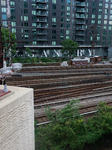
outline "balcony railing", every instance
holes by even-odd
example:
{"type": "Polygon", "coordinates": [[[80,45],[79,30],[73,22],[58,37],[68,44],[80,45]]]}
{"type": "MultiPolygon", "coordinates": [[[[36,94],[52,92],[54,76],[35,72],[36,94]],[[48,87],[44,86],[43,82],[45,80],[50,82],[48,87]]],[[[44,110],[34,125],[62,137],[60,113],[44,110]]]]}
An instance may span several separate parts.
{"type": "Polygon", "coordinates": [[[75,38],[76,41],[84,41],[84,39],[80,38],[75,38]]]}
{"type": "Polygon", "coordinates": [[[48,14],[46,13],[37,13],[37,15],[42,16],[48,16],[48,14]]]}
{"type": "Polygon", "coordinates": [[[42,35],[47,34],[47,32],[37,32],[37,34],[42,35]]]}
{"type": "Polygon", "coordinates": [[[83,15],[76,15],[76,18],[85,18],[85,16],[83,15]]]}
{"type": "Polygon", "coordinates": [[[37,0],[38,3],[47,3],[47,0],[37,0]]]}
{"type": "Polygon", "coordinates": [[[37,22],[47,22],[47,19],[37,19],[37,22]]]}
{"type": "Polygon", "coordinates": [[[37,41],[48,41],[47,38],[41,38],[43,39],[37,38],[37,41]]]}
{"type": "Polygon", "coordinates": [[[37,6],[37,9],[41,9],[44,10],[45,9],[46,11],[47,7],[39,6],[37,6]]]}
{"type": "Polygon", "coordinates": [[[85,7],[87,5],[84,3],[76,3],[76,6],[85,7]]]}
{"type": "Polygon", "coordinates": [[[76,27],[75,30],[84,30],[86,28],[82,27],[76,27]]]}
{"type": "Polygon", "coordinates": [[[74,23],[79,24],[85,24],[85,22],[83,21],[77,21],[74,23]]]}
{"type": "Polygon", "coordinates": [[[80,36],[84,36],[84,33],[75,33],[75,35],[80,36]]]}
{"type": "Polygon", "coordinates": [[[76,12],[83,13],[85,13],[86,12],[84,8],[84,10],[78,9],[76,9],[76,12]]]}
{"type": "Polygon", "coordinates": [[[37,28],[47,28],[47,26],[41,26],[37,25],[37,28]]]}

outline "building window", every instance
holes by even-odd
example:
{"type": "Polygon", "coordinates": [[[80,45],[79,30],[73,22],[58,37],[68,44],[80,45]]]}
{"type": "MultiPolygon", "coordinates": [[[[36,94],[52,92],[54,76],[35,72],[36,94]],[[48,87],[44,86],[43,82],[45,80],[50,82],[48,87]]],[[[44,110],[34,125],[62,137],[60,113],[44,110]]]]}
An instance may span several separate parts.
{"type": "Polygon", "coordinates": [[[67,36],[66,35],[66,39],[69,39],[71,37],[67,36]]]}
{"type": "Polygon", "coordinates": [[[65,10],[65,6],[62,5],[61,8],[61,10],[65,10]]]}
{"type": "Polygon", "coordinates": [[[21,16],[21,21],[23,21],[23,16],[21,16]]]}
{"type": "Polygon", "coordinates": [[[70,17],[70,13],[68,11],[67,13],[67,17],[70,17]]]}
{"type": "Polygon", "coordinates": [[[3,26],[7,27],[7,21],[2,21],[3,26]]]}
{"type": "Polygon", "coordinates": [[[109,25],[112,25],[112,21],[109,21],[109,25]]]}
{"type": "Polygon", "coordinates": [[[98,20],[98,24],[101,24],[101,20],[98,20]]]}
{"type": "Polygon", "coordinates": [[[15,15],[11,15],[11,20],[15,20],[16,19],[15,15]]]}
{"type": "Polygon", "coordinates": [[[36,23],[32,23],[32,26],[36,27],[36,23]]]}
{"type": "Polygon", "coordinates": [[[66,28],[70,28],[70,24],[68,24],[67,23],[66,28]]]}
{"type": "Polygon", "coordinates": [[[28,3],[24,3],[24,8],[28,8],[28,3]]]}
{"type": "Polygon", "coordinates": [[[64,24],[61,24],[61,28],[64,28],[64,24]]]}
{"type": "Polygon", "coordinates": [[[32,4],[32,8],[36,8],[36,4],[32,4]]]}
{"type": "Polygon", "coordinates": [[[56,9],[56,5],[52,5],[52,9],[56,10],[54,9],[56,9]]]}
{"type": "Polygon", "coordinates": [[[61,22],[64,22],[64,18],[61,18],[61,22]]]}
{"type": "Polygon", "coordinates": [[[56,16],[56,12],[54,10],[52,13],[52,16],[56,16]]]}
{"type": "Polygon", "coordinates": [[[25,35],[25,37],[24,35],[25,39],[29,39],[29,35],[25,35]]]}
{"type": "Polygon", "coordinates": [[[56,22],[56,18],[52,18],[52,22],[56,22]]]}
{"type": "Polygon", "coordinates": [[[112,30],[112,26],[108,26],[108,30],[112,30]]]}
{"type": "Polygon", "coordinates": [[[66,34],[69,35],[70,33],[70,31],[68,30],[66,30],[66,34]]]}
{"type": "Polygon", "coordinates": [[[107,24],[107,20],[104,20],[104,24],[107,24]]]}
{"type": "Polygon", "coordinates": [[[66,20],[67,23],[70,23],[70,19],[68,17],[66,20]]]}
{"type": "Polygon", "coordinates": [[[106,15],[104,15],[104,19],[107,19],[109,17],[106,15]]]}
{"type": "Polygon", "coordinates": [[[12,27],[15,26],[16,26],[16,22],[11,22],[12,27]]]}
{"type": "Polygon", "coordinates": [[[61,3],[64,4],[65,4],[65,0],[61,0],[61,3]]]}
{"type": "Polygon", "coordinates": [[[56,24],[52,24],[52,27],[55,28],[56,28],[56,24]]]}
{"type": "Polygon", "coordinates": [[[52,0],[52,3],[56,3],[56,0],[52,0]]]}
{"type": "Polygon", "coordinates": [[[60,39],[64,40],[64,36],[60,36],[60,39]]]}
{"type": "Polygon", "coordinates": [[[55,40],[56,39],[56,35],[52,35],[52,39],[55,40]]]}
{"type": "Polygon", "coordinates": [[[61,33],[63,36],[64,34],[64,30],[61,30],[60,34],[61,33]]]}
{"type": "Polygon", "coordinates": [[[105,7],[106,8],[108,8],[108,4],[106,2],[105,7]]]}
{"type": "Polygon", "coordinates": [[[1,6],[6,6],[6,1],[5,0],[1,0],[1,6]]]}
{"type": "Polygon", "coordinates": [[[28,16],[24,16],[24,21],[28,21],[28,16]]]}
{"type": "Polygon", "coordinates": [[[2,20],[7,20],[7,18],[6,14],[2,14],[2,20]]]}
{"type": "Polygon", "coordinates": [[[6,8],[3,7],[1,10],[2,10],[2,13],[6,13],[6,8]]]}
{"type": "Polygon", "coordinates": [[[52,34],[56,34],[56,30],[52,30],[52,34]]]}
{"type": "Polygon", "coordinates": [[[32,44],[35,45],[38,43],[35,41],[33,41],[32,44]]]}
{"type": "Polygon", "coordinates": [[[12,28],[12,34],[13,32],[16,33],[16,28],[12,28]]]}
{"type": "Polygon", "coordinates": [[[91,20],[91,23],[94,24],[95,22],[95,20],[91,20]]]}
{"type": "Polygon", "coordinates": [[[67,6],[67,11],[70,11],[70,6],[67,6]]]}
{"type": "Polygon", "coordinates": [[[24,14],[28,14],[28,9],[24,9],[24,14]]]}
{"type": "Polygon", "coordinates": [[[56,45],[56,41],[52,41],[52,45],[56,45]]]}
{"type": "Polygon", "coordinates": [[[109,19],[112,19],[112,15],[111,16],[110,14],[109,19]]]}
{"type": "Polygon", "coordinates": [[[92,14],[92,18],[95,18],[95,16],[96,15],[92,14]]]}
{"type": "Polygon", "coordinates": [[[65,13],[63,12],[61,12],[61,17],[64,17],[65,13]]]}
{"type": "Polygon", "coordinates": [[[24,26],[28,26],[28,22],[24,22],[24,26]]]}
{"type": "Polygon", "coordinates": [[[36,21],[36,16],[32,16],[32,21],[36,21]]]}
{"type": "Polygon", "coordinates": [[[36,34],[36,32],[37,34],[36,29],[32,29],[32,33],[36,34]]]}
{"type": "Polygon", "coordinates": [[[15,8],[11,8],[11,13],[15,13],[15,8]]]}
{"type": "Polygon", "coordinates": [[[36,15],[36,10],[32,10],[32,15],[36,15]]]}
{"type": "Polygon", "coordinates": [[[10,1],[10,5],[13,6],[15,6],[15,2],[14,1],[10,1]]]}
{"type": "Polygon", "coordinates": [[[99,7],[103,6],[103,4],[101,3],[99,3],[99,7]]]}
{"type": "Polygon", "coordinates": [[[71,0],[67,0],[67,4],[70,4],[71,0]]]}

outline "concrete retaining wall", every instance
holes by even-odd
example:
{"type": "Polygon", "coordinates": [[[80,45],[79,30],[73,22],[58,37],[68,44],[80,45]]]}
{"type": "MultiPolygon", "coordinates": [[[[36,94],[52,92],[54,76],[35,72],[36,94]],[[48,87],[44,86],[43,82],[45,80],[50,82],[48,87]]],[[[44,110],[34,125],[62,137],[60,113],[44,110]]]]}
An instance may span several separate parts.
{"type": "MultiPolygon", "coordinates": [[[[16,87],[10,87],[9,85],[8,89],[11,90],[12,94],[9,95],[4,98],[0,99],[0,150],[34,150],[34,114],[33,93],[33,89],[24,88],[16,87]]],[[[0,89],[3,89],[3,86],[0,86],[0,89]]]]}

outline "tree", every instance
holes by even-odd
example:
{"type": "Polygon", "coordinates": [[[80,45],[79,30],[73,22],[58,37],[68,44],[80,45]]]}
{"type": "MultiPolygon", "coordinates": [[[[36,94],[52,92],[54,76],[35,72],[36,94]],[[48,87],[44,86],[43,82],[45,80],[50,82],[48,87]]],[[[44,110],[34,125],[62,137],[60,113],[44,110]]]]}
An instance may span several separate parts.
{"type": "Polygon", "coordinates": [[[29,47],[26,47],[26,54],[30,57],[32,57],[32,52],[29,47]]]}
{"type": "Polygon", "coordinates": [[[14,32],[12,33],[8,30],[10,29],[5,28],[1,28],[2,38],[2,47],[4,47],[7,52],[5,53],[8,53],[9,49],[9,45],[11,48],[11,53],[13,56],[16,52],[16,47],[17,45],[16,40],[16,36],[14,32]]]}
{"type": "Polygon", "coordinates": [[[67,53],[65,54],[69,55],[70,60],[71,58],[75,53],[78,47],[78,43],[76,42],[71,41],[73,40],[67,39],[65,40],[61,43],[63,47],[62,49],[62,53],[67,53]]]}

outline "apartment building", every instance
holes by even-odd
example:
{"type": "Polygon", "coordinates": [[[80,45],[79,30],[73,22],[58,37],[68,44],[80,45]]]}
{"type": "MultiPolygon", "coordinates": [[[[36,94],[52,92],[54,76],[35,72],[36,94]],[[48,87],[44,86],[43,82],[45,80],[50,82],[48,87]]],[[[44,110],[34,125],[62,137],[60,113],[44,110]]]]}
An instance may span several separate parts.
{"type": "Polygon", "coordinates": [[[61,41],[67,39],[71,39],[78,42],[79,46],[77,53],[78,56],[92,56],[92,48],[93,50],[93,55],[100,55],[105,58],[109,57],[108,56],[108,48],[111,47],[112,43],[112,0],[1,0],[0,3],[1,11],[0,15],[2,24],[3,27],[8,28],[13,32],[15,32],[18,41],[24,41],[24,43],[18,43],[18,47],[24,55],[25,47],[30,47],[35,53],[37,57],[46,56],[44,57],[51,56],[49,57],[61,56],[60,50],[61,48],[61,41]]]}

